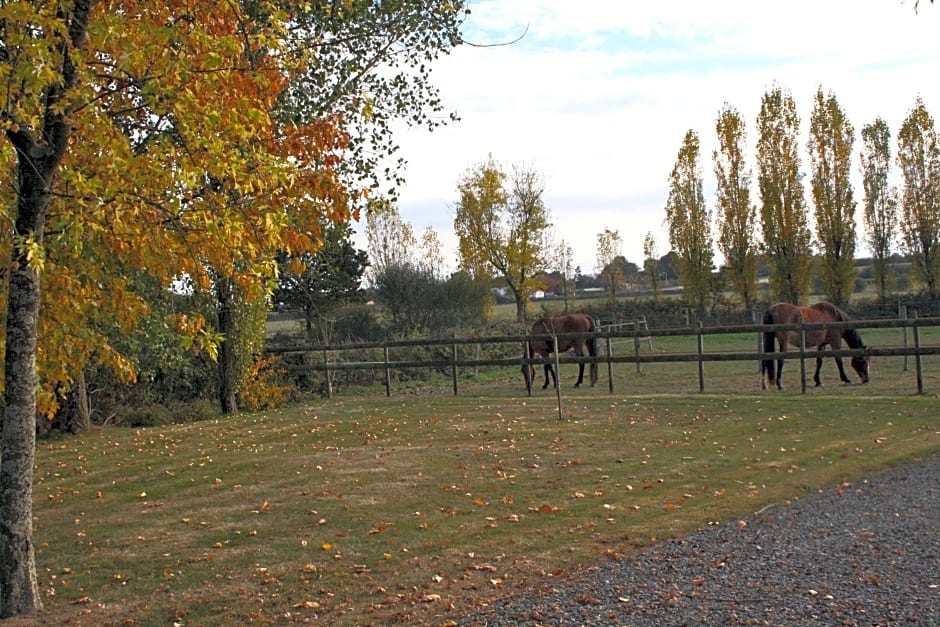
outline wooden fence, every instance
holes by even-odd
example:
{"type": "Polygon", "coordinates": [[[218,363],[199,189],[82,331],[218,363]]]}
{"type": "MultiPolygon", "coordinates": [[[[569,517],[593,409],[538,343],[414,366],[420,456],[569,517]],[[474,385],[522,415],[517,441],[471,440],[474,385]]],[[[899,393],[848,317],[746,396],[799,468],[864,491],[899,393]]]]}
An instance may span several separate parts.
{"type": "MultiPolygon", "coordinates": [[[[592,335],[606,344],[605,354],[596,356],[552,355],[556,373],[560,364],[606,364],[608,370],[609,392],[614,393],[613,365],[625,363],[636,364],[638,371],[644,363],[696,362],[698,367],[699,391],[705,391],[705,363],[722,361],[753,361],[757,363],[765,357],[759,338],[764,331],[791,330],[798,331],[801,339],[798,350],[773,353],[774,359],[800,360],[802,391],[806,392],[806,359],[816,359],[819,351],[805,347],[805,333],[809,330],[854,328],[858,329],[895,328],[904,329],[902,346],[856,349],[826,350],[825,357],[867,355],[872,357],[889,356],[904,356],[906,370],[908,357],[914,358],[918,394],[924,393],[922,356],[940,354],[940,345],[921,345],[920,328],[940,326],[940,318],[858,320],[844,322],[768,325],[761,324],[689,328],[649,329],[635,324],[629,333],[615,328],[588,334],[574,334],[478,337],[470,338],[401,340],[376,343],[266,347],[266,353],[278,355],[319,354],[319,363],[286,366],[291,371],[322,371],[326,373],[327,395],[332,395],[332,372],[351,370],[384,370],[386,393],[390,397],[392,392],[393,371],[411,368],[441,368],[451,370],[454,396],[458,394],[458,372],[460,368],[487,366],[514,367],[521,370],[531,364],[542,365],[542,358],[526,358],[525,343],[531,341],[592,335]],[[723,353],[704,352],[704,338],[709,335],[754,333],[756,350],[752,352],[739,351],[723,353]],[[652,337],[695,336],[697,349],[693,352],[657,354],[641,353],[641,342],[648,340],[652,347],[652,337]],[[459,359],[458,347],[464,345],[487,345],[508,344],[515,346],[517,357],[459,359]],[[424,360],[392,360],[392,351],[398,347],[446,347],[450,354],[448,359],[424,360]],[[345,351],[382,350],[382,361],[343,361],[337,358],[345,351]],[[613,342],[617,340],[632,341],[633,351],[623,354],[614,354],[613,342]],[[908,342],[909,331],[913,342],[908,342]]],[[[531,383],[526,376],[528,392],[531,396],[531,383]]]]}

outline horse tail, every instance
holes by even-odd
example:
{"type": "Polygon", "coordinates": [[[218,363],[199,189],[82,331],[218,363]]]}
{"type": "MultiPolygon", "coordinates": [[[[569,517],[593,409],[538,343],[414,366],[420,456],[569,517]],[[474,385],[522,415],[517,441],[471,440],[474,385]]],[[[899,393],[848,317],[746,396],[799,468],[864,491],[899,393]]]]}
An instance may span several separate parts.
{"type": "MultiPolygon", "coordinates": [[[[597,350],[597,339],[595,335],[590,335],[586,341],[586,345],[589,356],[596,357],[598,353],[597,350]]],[[[595,385],[598,379],[598,365],[596,361],[593,361],[590,365],[590,372],[591,386],[595,385]]],[[[589,332],[596,333],[597,329],[597,325],[595,319],[589,316],[589,332]]]]}
{"type": "MultiPolygon", "coordinates": [[[[768,384],[773,385],[775,381],[775,363],[773,359],[764,359],[762,362],[762,375],[766,375],[768,384]]],[[[775,350],[775,331],[763,331],[763,349],[765,354],[773,353],[775,350]]],[[[764,312],[763,321],[765,325],[774,323],[774,313],[771,307],[764,312]]]]}

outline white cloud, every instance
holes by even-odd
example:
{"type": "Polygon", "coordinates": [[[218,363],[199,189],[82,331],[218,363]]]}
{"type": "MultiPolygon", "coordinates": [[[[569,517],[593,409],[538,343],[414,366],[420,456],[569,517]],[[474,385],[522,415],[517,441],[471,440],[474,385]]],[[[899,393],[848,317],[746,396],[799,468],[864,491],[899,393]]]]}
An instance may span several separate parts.
{"type": "Polygon", "coordinates": [[[567,0],[483,0],[472,3],[465,38],[480,45],[507,42],[526,32],[522,40],[512,45],[485,48],[462,46],[436,64],[433,76],[445,103],[463,118],[458,123],[431,133],[415,128],[401,135],[402,153],[409,163],[399,209],[418,232],[432,225],[446,246],[453,247],[452,223],[457,181],[467,168],[491,156],[507,168],[516,163],[532,164],[546,176],[545,200],[555,219],[555,233],[574,247],[576,263],[586,272],[594,272],[596,236],[605,228],[620,230],[627,259],[641,264],[643,237],[653,231],[661,254],[669,248],[663,224],[667,179],[686,130],[693,129],[700,135],[706,189],[712,189],[712,155],[715,119],[725,101],[736,107],[747,120],[752,149],[761,96],[776,83],[794,95],[805,129],[817,87],[834,92],[858,131],[880,115],[895,132],[919,95],[935,116],[940,115],[940,29],[940,6],[923,3],[915,15],[912,0],[817,1],[801,0],[771,4],[742,0],[709,2],[682,0],[665,3],[612,0],[578,3],[567,0]]]}

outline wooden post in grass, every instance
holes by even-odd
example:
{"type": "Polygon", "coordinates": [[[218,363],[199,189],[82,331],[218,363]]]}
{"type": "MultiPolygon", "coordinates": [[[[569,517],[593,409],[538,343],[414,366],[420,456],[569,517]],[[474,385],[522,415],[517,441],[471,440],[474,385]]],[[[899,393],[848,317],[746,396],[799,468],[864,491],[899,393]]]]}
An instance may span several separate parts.
{"type": "Polygon", "coordinates": [[[915,364],[917,387],[918,394],[923,394],[923,384],[922,361],[920,350],[920,336],[916,309],[912,317],[913,335],[913,339],[915,351],[915,364]]]}
{"type": "Polygon", "coordinates": [[[609,335],[606,339],[606,350],[608,377],[608,382],[609,392],[613,393],[614,389],[613,374],[613,365],[611,360],[612,350],[612,340],[609,335]]]}
{"type": "Polygon", "coordinates": [[[384,348],[384,356],[386,379],[386,392],[388,398],[391,394],[391,372],[389,354],[389,349],[387,345],[384,348]]]}
{"type": "Polygon", "coordinates": [[[559,420],[563,420],[564,416],[562,404],[561,385],[561,379],[559,355],[557,336],[553,333],[553,349],[555,373],[555,387],[558,406],[558,410],[559,420]]]}
{"type": "Polygon", "coordinates": [[[457,345],[456,343],[452,345],[452,373],[453,387],[454,397],[458,396],[458,368],[457,364],[458,360],[458,352],[457,345]]]}
{"type": "Polygon", "coordinates": [[[641,372],[641,362],[639,358],[640,356],[640,346],[639,325],[638,321],[634,321],[634,345],[635,353],[637,358],[636,363],[636,369],[638,374],[642,373],[641,372]]]}
{"type": "MultiPolygon", "coordinates": [[[[333,395],[332,382],[332,372],[327,367],[324,372],[326,380],[327,396],[328,399],[331,399],[333,395]]],[[[323,361],[325,366],[328,366],[329,360],[328,351],[324,348],[323,355],[323,361]]]]}
{"type": "MultiPolygon", "coordinates": [[[[899,318],[902,320],[907,320],[907,308],[906,304],[899,304],[899,318]]],[[[906,350],[908,346],[908,331],[906,323],[903,327],[903,346],[906,350]]],[[[903,365],[902,370],[907,373],[908,369],[908,356],[906,353],[903,358],[903,365]]]]}
{"type": "Polygon", "coordinates": [[[805,353],[806,346],[805,327],[805,322],[801,314],[799,318],[800,330],[800,343],[799,347],[800,351],[800,362],[801,384],[801,390],[804,395],[806,392],[806,376],[805,353]]]}
{"type": "Polygon", "coordinates": [[[700,392],[704,392],[705,387],[704,372],[704,362],[703,355],[704,349],[703,322],[699,320],[697,339],[698,365],[699,389],[700,392]]]}

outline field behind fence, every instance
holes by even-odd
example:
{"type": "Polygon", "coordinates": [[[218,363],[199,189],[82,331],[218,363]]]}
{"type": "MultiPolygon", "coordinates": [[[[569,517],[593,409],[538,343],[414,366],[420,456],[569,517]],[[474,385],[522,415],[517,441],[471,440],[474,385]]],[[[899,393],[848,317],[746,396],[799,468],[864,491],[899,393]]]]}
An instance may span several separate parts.
{"type": "MultiPolygon", "coordinates": [[[[800,330],[798,325],[741,325],[721,327],[649,329],[640,323],[628,326],[604,327],[596,334],[599,356],[578,358],[569,352],[559,357],[560,383],[559,398],[606,391],[612,394],[682,394],[696,392],[731,394],[760,390],[761,331],[782,328],[800,330]],[[593,391],[587,384],[573,390],[578,364],[597,360],[601,377],[593,391]]],[[[541,362],[536,362],[536,379],[529,391],[522,373],[524,343],[538,336],[494,336],[470,338],[424,339],[353,345],[270,347],[268,352],[282,355],[291,371],[320,379],[328,396],[362,380],[361,372],[370,372],[375,391],[391,395],[411,392],[417,385],[407,373],[422,370],[421,391],[473,396],[477,394],[544,395],[541,362]]],[[[859,330],[866,344],[865,351],[826,351],[821,375],[826,393],[877,395],[912,394],[937,394],[940,390],[940,373],[936,356],[940,351],[940,318],[855,320],[850,325],[859,330]],[[848,375],[858,381],[848,364],[850,357],[864,352],[872,359],[872,381],[864,386],[842,386],[832,356],[842,355],[848,375]]],[[[784,392],[812,393],[817,349],[809,348],[802,352],[797,345],[785,353],[784,392]]],[[[804,329],[844,327],[845,323],[805,325],[804,329]]]]}

